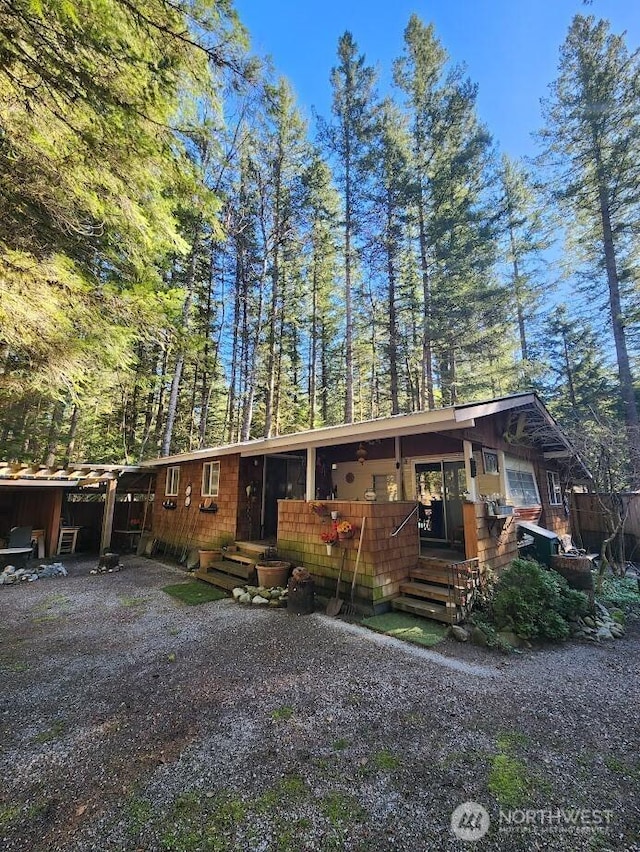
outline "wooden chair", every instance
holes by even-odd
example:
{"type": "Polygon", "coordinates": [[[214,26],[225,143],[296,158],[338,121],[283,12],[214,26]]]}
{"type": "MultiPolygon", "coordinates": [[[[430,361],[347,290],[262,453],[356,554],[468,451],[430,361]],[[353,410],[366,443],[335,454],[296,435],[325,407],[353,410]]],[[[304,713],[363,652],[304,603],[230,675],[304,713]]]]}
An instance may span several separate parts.
{"type": "Polygon", "coordinates": [[[65,554],[71,554],[75,553],[77,538],[80,527],[61,527],[59,535],[57,553],[58,555],[65,554]]]}

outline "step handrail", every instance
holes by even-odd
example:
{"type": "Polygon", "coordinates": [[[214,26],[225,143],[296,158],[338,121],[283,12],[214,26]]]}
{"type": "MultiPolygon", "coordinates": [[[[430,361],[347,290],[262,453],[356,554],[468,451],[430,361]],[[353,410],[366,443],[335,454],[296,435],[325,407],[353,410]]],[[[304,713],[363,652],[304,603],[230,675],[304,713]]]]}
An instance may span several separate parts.
{"type": "Polygon", "coordinates": [[[418,510],[418,505],[417,503],[411,511],[398,527],[397,527],[395,531],[390,534],[390,537],[394,537],[398,535],[398,534],[408,522],[414,514],[416,514],[418,510]]]}

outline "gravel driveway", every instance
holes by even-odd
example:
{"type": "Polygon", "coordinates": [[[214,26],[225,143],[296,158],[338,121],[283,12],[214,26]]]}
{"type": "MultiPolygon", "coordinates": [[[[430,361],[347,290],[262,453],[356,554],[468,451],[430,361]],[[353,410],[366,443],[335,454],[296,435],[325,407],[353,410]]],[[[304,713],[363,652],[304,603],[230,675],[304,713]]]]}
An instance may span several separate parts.
{"type": "MultiPolygon", "coordinates": [[[[640,828],[638,731],[640,632],[633,624],[623,640],[601,645],[573,644],[506,657],[446,640],[433,652],[390,640],[323,614],[295,619],[282,610],[254,611],[227,600],[188,608],[160,590],[186,577],[180,569],[132,556],[121,573],[89,577],[89,563],[68,560],[69,577],[0,588],[0,849],[40,852],[95,850],[266,850],[270,852],[494,849],[635,850],[640,828]],[[466,801],[484,806],[491,820],[488,832],[475,843],[461,839],[451,831],[451,811],[466,801]]],[[[458,832],[480,837],[488,823],[475,804],[466,820],[456,822],[458,832]]]]}

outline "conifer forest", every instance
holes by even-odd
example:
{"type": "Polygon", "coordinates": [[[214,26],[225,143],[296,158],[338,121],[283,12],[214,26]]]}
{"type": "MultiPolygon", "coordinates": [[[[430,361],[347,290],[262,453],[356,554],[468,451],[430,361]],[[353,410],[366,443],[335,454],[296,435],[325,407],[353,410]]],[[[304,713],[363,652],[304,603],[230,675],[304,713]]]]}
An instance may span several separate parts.
{"type": "Polygon", "coordinates": [[[540,114],[530,116],[538,156],[525,162],[506,157],[477,112],[477,84],[466,74],[463,57],[448,56],[432,24],[413,15],[406,23],[402,50],[388,70],[392,83],[381,90],[376,58],[361,53],[357,32],[337,33],[334,66],[318,70],[331,96],[329,113],[305,118],[290,83],[251,49],[250,36],[228,0],[0,0],[0,458],[63,465],[70,461],[127,462],[220,444],[536,390],[573,440],[602,488],[640,488],[640,434],[638,408],[640,305],[640,53],[595,16],[577,15],[557,50],[557,75],[540,94],[540,114]]]}

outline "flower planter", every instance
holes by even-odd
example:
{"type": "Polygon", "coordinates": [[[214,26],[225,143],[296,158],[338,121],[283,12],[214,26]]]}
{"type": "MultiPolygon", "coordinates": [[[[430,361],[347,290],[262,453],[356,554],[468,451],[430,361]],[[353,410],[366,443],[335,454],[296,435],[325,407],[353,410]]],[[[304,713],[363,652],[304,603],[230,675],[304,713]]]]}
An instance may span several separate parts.
{"type": "Polygon", "coordinates": [[[348,540],[352,538],[353,538],[353,530],[346,532],[342,532],[338,531],[338,539],[341,540],[348,540]]]}
{"type": "Polygon", "coordinates": [[[290,563],[283,561],[273,560],[275,561],[268,561],[256,565],[259,585],[268,588],[279,586],[286,586],[290,568],[290,563]]]}
{"type": "Polygon", "coordinates": [[[331,516],[332,520],[336,521],[338,519],[338,515],[339,515],[338,511],[332,510],[330,514],[331,514],[331,516]]]}
{"type": "Polygon", "coordinates": [[[328,556],[330,556],[332,555],[333,545],[331,544],[326,544],[326,551],[328,556]]]}
{"type": "Polygon", "coordinates": [[[220,560],[222,555],[220,550],[199,550],[199,566],[201,570],[207,570],[212,567],[214,563],[220,560]]]}

